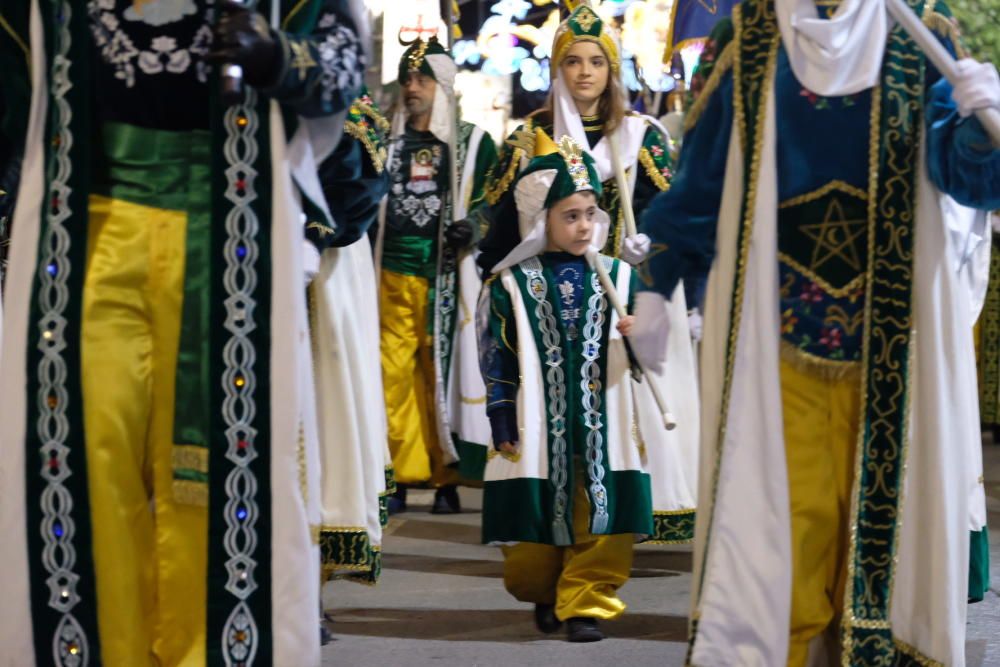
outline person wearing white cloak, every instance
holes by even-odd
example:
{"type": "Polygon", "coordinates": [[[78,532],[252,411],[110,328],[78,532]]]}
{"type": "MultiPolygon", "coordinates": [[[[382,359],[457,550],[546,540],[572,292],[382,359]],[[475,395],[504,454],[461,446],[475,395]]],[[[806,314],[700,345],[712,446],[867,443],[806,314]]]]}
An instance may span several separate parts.
{"type": "MultiPolygon", "coordinates": [[[[1000,156],[972,112],[1000,106],[1000,83],[994,66],[963,59],[954,85],[941,78],[909,35],[889,18],[882,0],[748,0],[737,6],[708,82],[686,120],[687,133],[671,190],[655,199],[641,224],[655,248],[646,265],[654,287],[638,295],[634,340],[638,357],[653,368],[662,361],[662,303],[684,272],[711,269],[707,291],[702,356],[702,470],[696,539],[690,665],[768,667],[838,661],[845,665],[963,665],[973,491],[971,448],[980,444],[968,289],[959,274],[986,229],[946,229],[942,193],[965,206],[988,210],[1000,204],[1000,156]]],[[[908,3],[953,53],[963,56],[956,25],[941,1],[908,3]]]]}

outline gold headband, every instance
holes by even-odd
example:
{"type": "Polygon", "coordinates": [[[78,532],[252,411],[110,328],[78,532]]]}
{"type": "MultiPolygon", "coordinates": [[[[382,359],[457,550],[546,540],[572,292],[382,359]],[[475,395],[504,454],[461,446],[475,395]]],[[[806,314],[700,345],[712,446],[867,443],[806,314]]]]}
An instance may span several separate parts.
{"type": "Polygon", "coordinates": [[[551,60],[551,78],[556,78],[558,74],[558,68],[572,47],[577,43],[586,41],[596,43],[604,52],[609,61],[611,69],[616,75],[620,70],[620,57],[617,43],[596,13],[586,5],[582,5],[564,21],[560,25],[556,32],[553,44],[551,60]],[[602,22],[598,34],[593,34],[591,30],[597,22],[602,22]],[[580,27],[581,32],[574,28],[573,23],[580,27]]]}

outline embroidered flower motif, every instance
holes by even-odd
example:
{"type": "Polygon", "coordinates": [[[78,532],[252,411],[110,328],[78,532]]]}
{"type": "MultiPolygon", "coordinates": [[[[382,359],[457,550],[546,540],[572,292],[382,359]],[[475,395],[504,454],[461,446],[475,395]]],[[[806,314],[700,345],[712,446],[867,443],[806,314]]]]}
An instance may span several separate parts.
{"type": "MultiPolygon", "coordinates": [[[[147,49],[138,49],[121,26],[122,19],[158,26],[177,21],[196,12],[196,4],[190,0],[171,0],[154,4],[146,3],[140,15],[131,5],[125,9],[117,8],[116,0],[90,0],[87,6],[94,42],[100,51],[102,59],[115,70],[115,77],[123,82],[127,88],[135,87],[136,64],[145,75],[176,74],[186,72],[194,63],[198,80],[206,83],[208,76],[208,66],[198,58],[196,63],[194,56],[202,56],[208,52],[211,42],[211,30],[207,22],[196,33],[190,45],[184,48],[172,37],[162,35],[152,38],[147,49]]],[[[211,9],[210,2],[206,8],[206,15],[211,9]]]]}
{"type": "Polygon", "coordinates": [[[841,329],[834,327],[824,327],[821,331],[821,336],[818,343],[825,346],[832,351],[841,349],[843,343],[842,338],[843,335],[841,329]]]}
{"type": "Polygon", "coordinates": [[[651,155],[657,158],[662,157],[664,153],[664,149],[659,145],[655,145],[650,148],[651,155]]]}
{"type": "Polygon", "coordinates": [[[781,333],[784,335],[794,333],[795,328],[799,321],[799,319],[790,307],[782,313],[782,322],[781,333]]]}
{"type": "Polygon", "coordinates": [[[150,50],[144,50],[139,55],[138,63],[143,72],[149,74],[154,74],[166,71],[172,73],[181,73],[187,70],[191,63],[191,55],[187,49],[178,49],[176,39],[166,36],[160,36],[152,40],[150,50]]]}
{"type": "Polygon", "coordinates": [[[800,300],[808,304],[815,304],[823,301],[823,293],[821,288],[815,283],[810,281],[805,286],[800,296],[800,300]]]}
{"type": "Polygon", "coordinates": [[[815,93],[803,87],[800,91],[800,96],[804,97],[808,100],[811,105],[816,106],[819,96],[815,93]]]}
{"type": "Polygon", "coordinates": [[[339,25],[333,28],[317,46],[319,60],[318,64],[321,69],[321,98],[326,103],[330,103],[335,92],[359,89],[363,82],[363,74],[366,64],[366,58],[356,34],[345,26],[339,25]]]}

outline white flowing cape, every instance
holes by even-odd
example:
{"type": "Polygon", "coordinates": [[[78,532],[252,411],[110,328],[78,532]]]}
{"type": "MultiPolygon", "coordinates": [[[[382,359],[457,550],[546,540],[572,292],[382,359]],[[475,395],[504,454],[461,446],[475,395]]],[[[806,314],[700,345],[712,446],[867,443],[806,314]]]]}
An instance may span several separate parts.
{"type": "Polygon", "coordinates": [[[316,358],[315,372],[322,467],[322,530],[364,530],[375,550],[381,547],[380,497],[386,493],[386,468],[391,465],[388,449],[387,428],[379,347],[375,342],[379,336],[378,311],[370,306],[378,300],[370,242],[365,236],[350,246],[325,250],[322,256],[319,273],[313,283],[313,347],[316,358]]]}
{"type": "MultiPolygon", "coordinates": [[[[697,622],[690,664],[708,667],[770,667],[786,663],[790,606],[790,521],[779,374],[780,319],[778,301],[776,128],[773,81],[769,90],[753,233],[749,250],[732,378],[725,377],[743,187],[743,156],[736,124],[732,127],[718,231],[716,260],[709,279],[703,354],[701,495],[697,522],[692,616],[697,622]],[[731,386],[724,442],[718,442],[725,382],[731,386]]],[[[969,555],[970,447],[979,441],[976,407],[976,375],[967,293],[952,259],[959,255],[942,219],[940,195],[928,179],[922,146],[918,177],[914,293],[915,343],[912,356],[909,441],[890,617],[894,636],[942,665],[963,666],[969,555]]]]}

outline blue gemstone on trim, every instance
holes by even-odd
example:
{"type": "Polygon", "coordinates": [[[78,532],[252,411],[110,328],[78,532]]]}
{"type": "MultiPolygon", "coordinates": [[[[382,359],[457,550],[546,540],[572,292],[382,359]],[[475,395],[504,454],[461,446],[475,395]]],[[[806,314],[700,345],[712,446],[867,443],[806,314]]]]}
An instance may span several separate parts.
{"type": "Polygon", "coordinates": [[[56,276],[58,272],[57,264],[53,262],[49,264],[46,268],[47,271],[50,276],[56,276]]]}
{"type": "Polygon", "coordinates": [[[56,521],[53,526],[53,532],[56,537],[61,538],[64,534],[64,530],[61,522],[56,521]]]}
{"type": "Polygon", "coordinates": [[[243,245],[239,245],[236,250],[236,254],[239,259],[244,259],[247,253],[247,248],[243,245]]]}
{"type": "Polygon", "coordinates": [[[245,520],[248,514],[246,509],[243,507],[239,507],[236,513],[237,518],[241,521],[245,520]]]}

